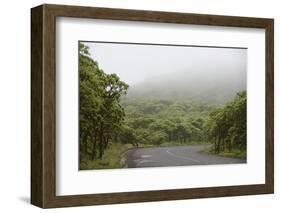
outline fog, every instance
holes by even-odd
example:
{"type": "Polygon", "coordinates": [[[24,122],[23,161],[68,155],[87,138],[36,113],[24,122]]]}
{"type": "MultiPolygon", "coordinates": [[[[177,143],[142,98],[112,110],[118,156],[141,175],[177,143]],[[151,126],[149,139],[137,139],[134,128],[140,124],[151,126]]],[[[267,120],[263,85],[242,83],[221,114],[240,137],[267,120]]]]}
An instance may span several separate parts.
{"type": "Polygon", "coordinates": [[[130,86],[128,97],[134,97],[157,98],[173,98],[199,100],[204,100],[210,102],[224,102],[230,99],[238,92],[242,90],[246,90],[247,70],[247,49],[239,48],[194,47],[188,46],[145,45],[133,44],[107,43],[84,42],[85,45],[89,47],[90,53],[92,58],[99,63],[99,67],[103,69],[106,73],[115,73],[130,86]]]}

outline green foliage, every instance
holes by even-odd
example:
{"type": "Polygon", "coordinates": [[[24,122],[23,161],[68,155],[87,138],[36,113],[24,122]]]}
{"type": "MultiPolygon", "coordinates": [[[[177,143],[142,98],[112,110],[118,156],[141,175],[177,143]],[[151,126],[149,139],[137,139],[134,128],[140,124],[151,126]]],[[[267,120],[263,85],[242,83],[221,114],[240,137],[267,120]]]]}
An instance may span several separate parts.
{"type": "Polygon", "coordinates": [[[216,153],[220,153],[226,151],[231,152],[234,150],[239,150],[242,152],[246,152],[246,138],[247,134],[246,123],[246,119],[247,115],[246,114],[247,109],[246,101],[247,103],[246,95],[245,91],[237,94],[233,101],[229,102],[223,107],[216,110],[211,113],[208,119],[205,124],[206,129],[208,134],[208,139],[213,142],[214,145],[212,150],[216,153]]]}
{"type": "Polygon", "coordinates": [[[106,74],[99,68],[98,63],[90,58],[88,47],[80,43],[79,48],[79,60],[80,82],[80,99],[79,97],[80,105],[80,128],[80,159],[94,159],[98,157],[101,159],[105,150],[108,146],[110,139],[111,141],[118,130],[125,115],[123,107],[120,104],[121,95],[125,95],[128,88],[127,84],[120,80],[116,74],[106,74]]]}
{"type": "Polygon", "coordinates": [[[111,143],[110,143],[109,147],[104,151],[104,154],[103,159],[96,159],[92,160],[90,159],[86,160],[86,159],[81,160],[80,165],[80,169],[82,170],[93,169],[110,169],[126,167],[125,161],[124,161],[123,157],[127,150],[133,147],[129,144],[111,143]]]}
{"type": "Polygon", "coordinates": [[[80,43],[79,48],[80,95],[79,99],[80,103],[79,126],[80,169],[105,168],[119,168],[125,166],[121,161],[121,155],[128,147],[169,146],[204,143],[213,143],[211,152],[228,156],[232,156],[246,159],[246,91],[238,93],[234,99],[222,106],[213,105],[209,103],[195,102],[185,100],[153,98],[154,99],[125,97],[129,86],[124,82],[115,74],[106,74],[90,56],[88,47],[80,43]]]}
{"type": "Polygon", "coordinates": [[[123,99],[122,101],[126,114],[124,122],[119,137],[119,143],[127,143],[129,142],[135,146],[143,145],[147,146],[148,145],[161,146],[165,144],[190,144],[195,141],[198,143],[202,143],[206,142],[205,130],[203,125],[209,114],[212,110],[216,109],[214,106],[203,103],[197,103],[182,101],[157,100],[157,99],[152,100],[142,99],[123,99]]]}

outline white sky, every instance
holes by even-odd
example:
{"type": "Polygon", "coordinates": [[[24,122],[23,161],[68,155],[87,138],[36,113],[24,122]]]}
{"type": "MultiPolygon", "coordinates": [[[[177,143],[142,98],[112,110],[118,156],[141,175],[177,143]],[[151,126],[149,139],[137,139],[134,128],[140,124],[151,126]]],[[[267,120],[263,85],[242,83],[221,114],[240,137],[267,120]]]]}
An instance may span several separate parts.
{"type": "Polygon", "coordinates": [[[247,57],[247,49],[222,48],[175,46],[147,45],[129,44],[82,42],[90,48],[90,53],[92,58],[99,63],[99,67],[107,73],[115,73],[124,81],[130,85],[133,85],[150,78],[154,76],[160,76],[175,72],[185,72],[192,77],[192,73],[196,71],[196,76],[200,75],[213,77],[218,75],[223,76],[239,76],[245,81],[246,77],[247,57]]]}

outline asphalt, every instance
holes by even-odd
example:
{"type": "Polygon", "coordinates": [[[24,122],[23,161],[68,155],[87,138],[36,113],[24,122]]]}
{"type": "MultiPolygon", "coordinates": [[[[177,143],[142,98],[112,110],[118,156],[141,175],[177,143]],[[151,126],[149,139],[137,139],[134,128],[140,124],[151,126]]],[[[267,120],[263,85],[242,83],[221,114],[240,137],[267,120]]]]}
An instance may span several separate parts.
{"type": "Polygon", "coordinates": [[[204,153],[203,151],[206,145],[191,145],[187,146],[164,147],[142,148],[138,148],[132,149],[127,152],[125,156],[125,160],[129,168],[157,167],[172,166],[202,165],[225,164],[231,164],[246,163],[246,160],[235,158],[230,157],[226,157],[204,153]]]}

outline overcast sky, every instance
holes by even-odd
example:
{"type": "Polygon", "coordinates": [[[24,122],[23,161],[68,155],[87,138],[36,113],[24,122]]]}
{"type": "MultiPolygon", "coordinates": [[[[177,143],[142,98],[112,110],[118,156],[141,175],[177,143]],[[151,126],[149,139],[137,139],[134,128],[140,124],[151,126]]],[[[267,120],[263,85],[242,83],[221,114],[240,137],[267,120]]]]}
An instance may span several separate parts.
{"type": "Polygon", "coordinates": [[[245,49],[199,47],[177,46],[147,45],[127,44],[84,42],[82,42],[90,48],[90,53],[92,58],[99,63],[99,67],[103,69],[107,73],[116,73],[120,78],[131,86],[156,76],[166,75],[170,73],[176,73],[184,72],[192,78],[193,74],[206,77],[224,76],[226,77],[235,76],[246,82],[247,56],[247,50],[245,49]]]}

